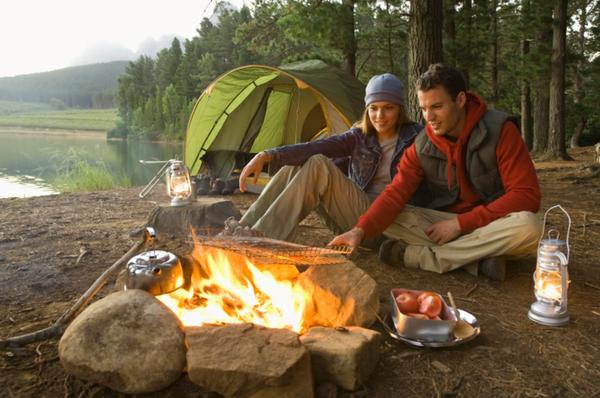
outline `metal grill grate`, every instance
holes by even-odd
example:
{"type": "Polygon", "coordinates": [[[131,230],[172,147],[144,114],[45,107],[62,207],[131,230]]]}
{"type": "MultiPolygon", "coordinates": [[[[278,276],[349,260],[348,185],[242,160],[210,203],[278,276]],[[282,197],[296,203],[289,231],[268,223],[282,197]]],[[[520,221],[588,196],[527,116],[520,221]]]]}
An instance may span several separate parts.
{"type": "Polygon", "coordinates": [[[311,265],[323,265],[343,263],[347,260],[343,255],[349,254],[352,251],[347,247],[343,246],[323,248],[319,248],[292,243],[261,237],[242,237],[220,236],[196,236],[197,243],[201,246],[210,247],[230,251],[247,257],[261,264],[278,264],[311,265]]]}

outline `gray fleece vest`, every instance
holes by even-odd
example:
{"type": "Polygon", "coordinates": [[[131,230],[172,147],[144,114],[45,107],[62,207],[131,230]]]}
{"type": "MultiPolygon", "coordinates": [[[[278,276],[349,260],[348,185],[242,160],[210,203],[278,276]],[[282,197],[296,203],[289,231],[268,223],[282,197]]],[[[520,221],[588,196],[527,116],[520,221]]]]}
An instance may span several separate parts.
{"type": "MultiPolygon", "coordinates": [[[[503,195],[505,191],[499,174],[496,156],[496,148],[504,122],[511,121],[518,125],[517,119],[513,116],[506,113],[494,110],[488,110],[472,131],[467,144],[467,148],[462,149],[465,160],[466,173],[474,189],[479,195],[484,203],[488,203],[503,195]]],[[[446,157],[429,139],[423,129],[415,140],[415,149],[425,175],[423,184],[427,191],[427,203],[425,207],[433,209],[442,209],[456,202],[459,195],[456,173],[456,165],[452,164],[452,178],[449,190],[448,181],[448,162],[446,157]]]]}

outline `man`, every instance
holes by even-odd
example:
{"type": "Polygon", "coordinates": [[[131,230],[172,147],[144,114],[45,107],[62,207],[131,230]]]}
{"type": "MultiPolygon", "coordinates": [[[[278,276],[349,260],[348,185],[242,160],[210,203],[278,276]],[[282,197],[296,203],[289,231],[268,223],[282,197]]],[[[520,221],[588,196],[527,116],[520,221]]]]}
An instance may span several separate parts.
{"type": "Polygon", "coordinates": [[[331,245],[348,245],[355,249],[362,240],[385,231],[385,235],[398,241],[387,241],[380,248],[380,259],[385,262],[442,273],[466,266],[473,272],[479,271],[492,279],[503,280],[505,276],[504,256],[520,256],[535,252],[541,229],[539,219],[535,213],[539,210],[541,195],[534,167],[514,119],[510,115],[486,108],[484,101],[474,93],[467,92],[465,80],[457,69],[443,64],[433,64],[419,79],[417,85],[419,103],[427,125],[399,162],[397,175],[351,230],[333,239],[331,245]],[[425,208],[406,206],[408,200],[422,183],[429,192],[429,200],[425,208]]]}

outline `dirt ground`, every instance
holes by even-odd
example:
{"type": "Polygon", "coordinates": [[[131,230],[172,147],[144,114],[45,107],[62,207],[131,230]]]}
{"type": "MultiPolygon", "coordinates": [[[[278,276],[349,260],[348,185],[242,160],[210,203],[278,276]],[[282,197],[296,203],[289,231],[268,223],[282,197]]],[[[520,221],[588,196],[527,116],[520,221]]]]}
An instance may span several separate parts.
{"type": "MultiPolygon", "coordinates": [[[[458,347],[417,349],[390,338],[378,323],[372,327],[385,334],[380,362],[364,389],[353,395],[359,397],[454,397],[539,397],[600,396],[600,209],[600,174],[592,166],[592,147],[569,151],[575,162],[538,162],[536,166],[542,187],[544,210],[555,204],[562,204],[572,216],[569,303],[571,322],[566,327],[545,327],[527,320],[527,310],[533,299],[532,276],[536,257],[511,263],[509,278],[503,282],[494,282],[458,271],[443,275],[382,265],[374,252],[364,250],[354,261],[378,282],[382,304],[382,316],[390,308],[385,306],[391,287],[402,287],[455,293],[459,307],[476,315],[483,331],[475,340],[458,347]]],[[[143,201],[137,197],[138,188],[83,194],[70,194],[22,199],[0,199],[0,338],[22,334],[51,325],[79,297],[106,268],[125,253],[137,239],[129,237],[129,232],[144,224],[150,212],[165,197],[157,190],[143,201]]],[[[109,397],[121,395],[103,387],[75,379],[64,372],[57,355],[58,338],[20,348],[0,349],[0,397],[109,397]]],[[[333,236],[312,214],[302,223],[298,242],[320,247],[333,236]]],[[[185,377],[166,390],[147,396],[164,397],[195,397],[214,396],[197,388],[185,377]]],[[[238,194],[229,197],[243,212],[255,196],[238,194]]],[[[112,291],[112,284],[103,289],[100,296],[112,291]]]]}

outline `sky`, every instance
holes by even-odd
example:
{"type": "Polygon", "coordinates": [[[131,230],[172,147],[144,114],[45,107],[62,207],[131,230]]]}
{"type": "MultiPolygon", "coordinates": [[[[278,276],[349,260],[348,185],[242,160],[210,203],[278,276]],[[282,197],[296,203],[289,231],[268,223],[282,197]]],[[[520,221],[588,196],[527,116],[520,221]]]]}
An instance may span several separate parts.
{"type": "MultiPolygon", "coordinates": [[[[212,15],[216,0],[51,0],[11,0],[3,2],[0,12],[0,77],[47,71],[82,64],[122,59],[134,59],[145,48],[149,48],[161,41],[170,42],[173,36],[188,38],[195,36],[201,20],[212,15]]],[[[228,0],[235,5],[250,4],[250,0],[228,0]]]]}

